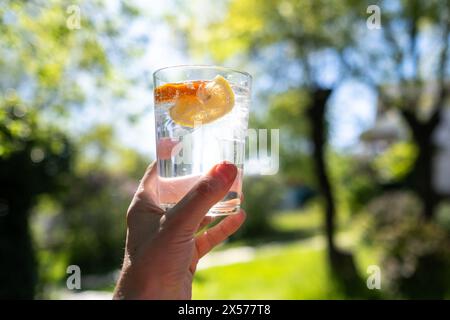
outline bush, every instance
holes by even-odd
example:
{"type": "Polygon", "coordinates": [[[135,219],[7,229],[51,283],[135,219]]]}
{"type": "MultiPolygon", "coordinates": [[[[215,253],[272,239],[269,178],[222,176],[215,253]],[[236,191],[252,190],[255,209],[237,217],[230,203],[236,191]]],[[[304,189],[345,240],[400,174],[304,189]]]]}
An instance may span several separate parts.
{"type": "Polygon", "coordinates": [[[373,201],[369,206],[369,210],[373,216],[373,223],[367,236],[381,246],[382,250],[381,262],[383,279],[387,284],[390,292],[395,296],[414,299],[421,298],[445,298],[450,292],[450,233],[434,221],[425,221],[420,213],[421,209],[419,201],[411,194],[404,192],[394,192],[382,196],[373,201]]]}
{"type": "Polygon", "coordinates": [[[259,176],[257,177],[246,177],[243,188],[245,197],[243,206],[247,213],[247,219],[241,230],[235,238],[249,238],[263,235],[271,231],[269,220],[270,216],[280,203],[283,190],[282,185],[276,176],[259,176]]]}
{"type": "Polygon", "coordinates": [[[126,229],[125,220],[125,215],[134,191],[137,187],[136,182],[122,176],[110,174],[106,172],[96,171],[77,179],[76,186],[63,201],[63,221],[68,232],[65,241],[65,249],[68,254],[68,263],[79,265],[85,274],[107,272],[119,268],[123,255],[124,242],[126,229]]]}
{"type": "Polygon", "coordinates": [[[54,202],[53,208],[42,203],[36,209],[33,227],[39,255],[40,268],[41,294],[45,292],[45,285],[57,283],[66,276],[66,269],[68,265],[79,265],[83,275],[94,274],[101,274],[120,268],[125,244],[126,221],[125,216],[128,205],[137,186],[137,182],[121,175],[98,169],[72,177],[70,182],[73,187],[68,190],[59,201],[54,202]]]}

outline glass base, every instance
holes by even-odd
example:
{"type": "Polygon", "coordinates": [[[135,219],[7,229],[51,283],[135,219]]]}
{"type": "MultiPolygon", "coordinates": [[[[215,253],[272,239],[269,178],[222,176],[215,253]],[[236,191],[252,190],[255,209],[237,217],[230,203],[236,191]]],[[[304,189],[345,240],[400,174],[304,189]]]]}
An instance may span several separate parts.
{"type": "Polygon", "coordinates": [[[238,206],[229,207],[231,206],[215,206],[210,209],[206,215],[207,216],[224,216],[236,214],[240,211],[240,205],[236,205],[238,206]]]}
{"type": "MultiPolygon", "coordinates": [[[[221,216],[226,216],[236,214],[240,211],[240,205],[236,205],[232,206],[225,204],[221,204],[219,203],[211,208],[206,215],[207,216],[214,216],[212,217],[221,216]]],[[[172,204],[160,204],[161,208],[166,211],[172,208],[177,204],[173,203],[170,203],[172,204]]]]}

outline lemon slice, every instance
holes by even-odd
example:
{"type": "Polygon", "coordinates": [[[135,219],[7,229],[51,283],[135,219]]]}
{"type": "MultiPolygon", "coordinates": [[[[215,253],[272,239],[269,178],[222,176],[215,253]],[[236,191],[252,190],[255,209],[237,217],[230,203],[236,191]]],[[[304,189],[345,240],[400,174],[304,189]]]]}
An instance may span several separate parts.
{"type": "Polygon", "coordinates": [[[199,86],[195,95],[180,95],[174,105],[169,111],[170,116],[174,122],[180,125],[188,127],[209,123],[220,118],[232,110],[235,102],[234,99],[234,93],[228,81],[218,74],[214,79],[199,86]]]}

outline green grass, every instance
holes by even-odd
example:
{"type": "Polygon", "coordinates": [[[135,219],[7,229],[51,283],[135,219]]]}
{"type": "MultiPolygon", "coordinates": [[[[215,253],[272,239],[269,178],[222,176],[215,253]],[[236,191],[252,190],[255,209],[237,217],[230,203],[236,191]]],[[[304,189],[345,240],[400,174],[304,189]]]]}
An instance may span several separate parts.
{"type": "MultiPolygon", "coordinates": [[[[255,259],[249,262],[211,268],[198,271],[194,284],[193,293],[194,299],[341,299],[346,298],[345,294],[338,288],[330,275],[327,265],[324,243],[320,236],[313,239],[274,247],[266,246],[258,249],[255,259]]],[[[373,257],[367,252],[355,260],[360,264],[359,269],[365,270],[364,266],[369,265],[373,257]]]]}
{"type": "Polygon", "coordinates": [[[223,250],[243,246],[259,246],[264,244],[276,242],[289,244],[295,241],[308,239],[322,233],[323,227],[323,215],[320,210],[319,206],[315,204],[311,204],[304,209],[298,210],[292,210],[279,212],[275,212],[270,218],[269,222],[272,230],[258,236],[226,242],[215,249],[217,250],[223,250]]]}
{"type": "MultiPolygon", "coordinates": [[[[299,235],[298,240],[280,243],[274,246],[266,245],[257,247],[255,259],[249,262],[220,266],[198,271],[194,282],[193,295],[194,299],[339,299],[348,298],[334,281],[329,272],[322,229],[323,214],[316,205],[310,205],[305,210],[281,212],[272,216],[271,223],[277,232],[295,233],[299,235]],[[302,235],[312,235],[305,239],[302,235]]],[[[377,264],[378,256],[372,249],[357,246],[358,239],[363,229],[361,224],[357,223],[355,228],[345,228],[340,230],[337,236],[337,242],[341,248],[347,248],[353,252],[358,271],[364,281],[367,274],[367,267],[372,264],[377,264]]],[[[235,245],[224,245],[220,250],[226,249],[235,245]]]]}
{"type": "Polygon", "coordinates": [[[259,249],[256,258],[250,262],[210,268],[198,272],[194,284],[193,295],[194,299],[310,299],[343,298],[333,287],[332,281],[329,279],[325,265],[324,249],[298,244],[292,244],[270,249],[259,249]]]}
{"type": "Polygon", "coordinates": [[[274,228],[281,231],[291,232],[294,231],[306,231],[317,232],[321,230],[323,223],[323,215],[317,205],[313,204],[302,210],[297,210],[280,212],[275,214],[271,217],[271,223],[274,228]]]}

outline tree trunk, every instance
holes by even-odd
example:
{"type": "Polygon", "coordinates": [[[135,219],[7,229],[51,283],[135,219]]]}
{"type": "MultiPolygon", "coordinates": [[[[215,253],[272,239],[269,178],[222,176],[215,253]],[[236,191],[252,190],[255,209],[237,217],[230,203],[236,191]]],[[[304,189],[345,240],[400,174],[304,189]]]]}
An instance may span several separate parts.
{"type": "Polygon", "coordinates": [[[0,198],[0,299],[33,299],[37,280],[37,267],[30,234],[29,223],[29,212],[32,206],[32,199],[37,195],[30,188],[33,172],[29,164],[29,148],[24,151],[14,154],[9,158],[0,160],[0,198]]]}
{"type": "Polygon", "coordinates": [[[413,188],[421,200],[423,204],[424,215],[427,219],[431,219],[434,215],[437,202],[437,195],[433,186],[433,166],[434,146],[432,145],[431,136],[423,141],[416,141],[419,151],[418,156],[413,168],[412,179],[413,188]]]}
{"type": "Polygon", "coordinates": [[[410,174],[406,179],[407,185],[420,199],[423,205],[423,213],[425,218],[430,219],[434,216],[439,197],[433,185],[434,162],[435,151],[435,147],[433,139],[433,134],[440,121],[440,110],[438,109],[428,122],[420,122],[413,113],[407,111],[401,112],[410,128],[413,140],[418,149],[418,154],[410,174]]]}
{"type": "Polygon", "coordinates": [[[327,136],[327,130],[325,121],[326,109],[326,103],[332,91],[329,89],[316,89],[313,93],[310,107],[308,111],[311,125],[311,135],[313,146],[313,155],[319,189],[324,201],[325,207],[325,226],[327,245],[330,255],[336,251],[336,247],[334,241],[334,234],[335,230],[334,219],[336,210],[334,196],[333,192],[326,168],[325,157],[325,151],[327,136]]]}
{"type": "Polygon", "coordinates": [[[363,294],[363,282],[358,275],[352,254],[338,249],[335,244],[335,223],[336,209],[334,193],[326,167],[325,154],[325,150],[327,142],[326,107],[328,99],[332,92],[330,89],[317,88],[312,90],[312,97],[308,112],[311,128],[311,137],[313,145],[313,156],[318,184],[319,190],[323,198],[325,209],[325,229],[327,244],[328,257],[332,274],[338,285],[345,291],[347,295],[359,297],[363,294]]]}
{"type": "Polygon", "coordinates": [[[33,299],[37,276],[36,263],[29,230],[28,219],[28,210],[27,201],[21,200],[17,199],[8,199],[8,204],[4,203],[3,212],[0,221],[0,299],[33,299]]]}

